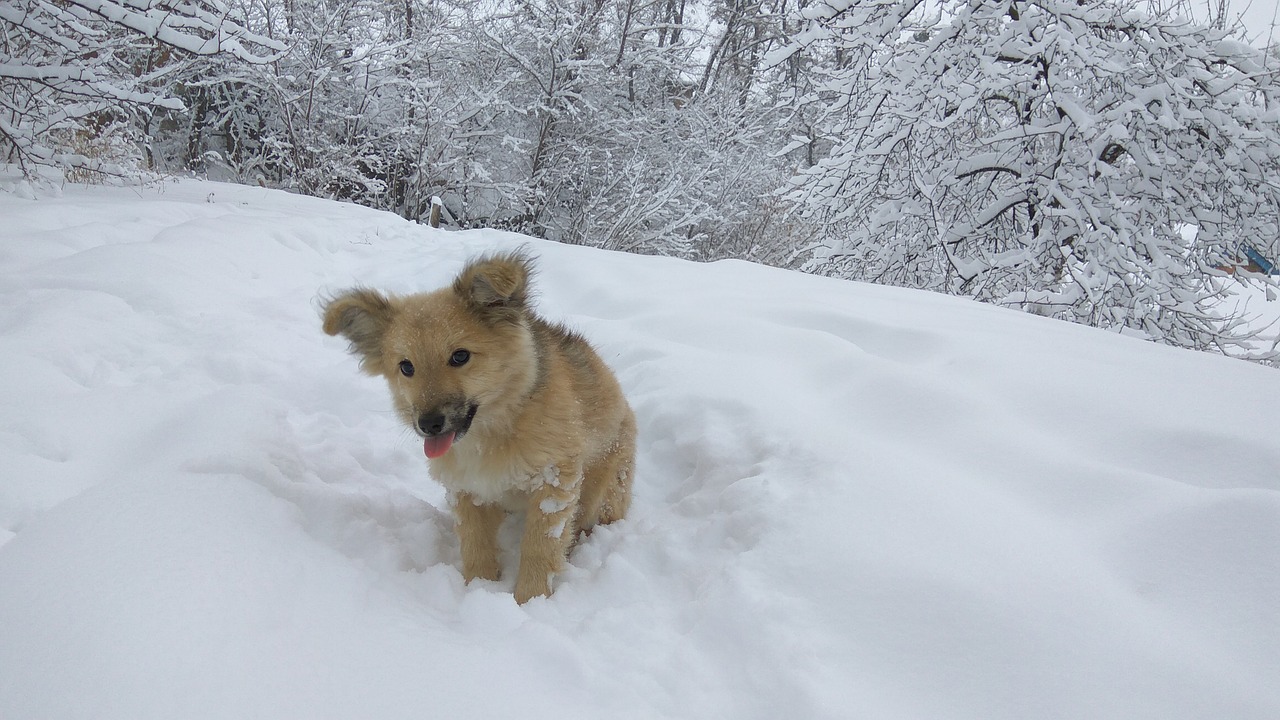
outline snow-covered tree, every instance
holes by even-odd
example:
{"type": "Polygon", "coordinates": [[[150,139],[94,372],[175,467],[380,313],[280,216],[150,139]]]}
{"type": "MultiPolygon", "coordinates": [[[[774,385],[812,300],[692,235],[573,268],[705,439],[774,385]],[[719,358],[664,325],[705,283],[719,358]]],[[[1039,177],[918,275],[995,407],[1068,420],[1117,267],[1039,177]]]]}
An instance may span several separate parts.
{"type": "Polygon", "coordinates": [[[828,53],[839,61],[815,68],[829,154],[794,179],[789,196],[828,231],[810,266],[820,272],[961,294],[1143,336],[1174,345],[1273,359],[1277,353],[1248,347],[1249,328],[1221,314],[1219,301],[1231,281],[1222,268],[1234,265],[1245,242],[1275,257],[1280,244],[1280,86],[1276,65],[1226,31],[1181,18],[1149,14],[1138,0],[948,0],[928,16],[921,0],[829,0],[806,9],[791,53],[828,53]]]}
{"type": "Polygon", "coordinates": [[[540,0],[516,3],[484,25],[483,56],[505,60],[500,83],[507,113],[490,127],[504,130],[503,146],[518,149],[505,177],[528,178],[518,195],[506,195],[488,214],[487,223],[504,225],[558,240],[638,252],[694,257],[725,257],[735,249],[758,259],[788,256],[759,239],[769,235],[781,213],[768,213],[772,189],[784,179],[783,164],[769,156],[777,143],[759,103],[743,108],[744,86],[706,81],[731,54],[718,51],[712,67],[705,65],[703,39],[679,23],[687,9],[684,3],[639,4],[633,0],[540,0]]]}
{"type": "Polygon", "coordinates": [[[139,131],[152,109],[180,109],[183,103],[165,93],[166,76],[182,67],[186,59],[225,53],[249,62],[264,62],[284,46],[247,30],[242,17],[217,0],[133,0],[0,0],[0,161],[16,163],[30,173],[36,165],[53,165],[68,169],[113,174],[130,172],[120,161],[138,156],[133,144],[143,140],[139,131]]]}
{"type": "Polygon", "coordinates": [[[5,42],[0,81],[5,100],[0,150],[15,160],[130,173],[110,160],[243,182],[257,182],[388,209],[415,220],[425,216],[432,196],[444,198],[447,221],[460,226],[501,226],[572,243],[709,259],[734,255],[785,264],[794,242],[773,189],[785,180],[791,160],[774,157],[780,144],[774,116],[780,72],[761,63],[763,54],[781,41],[787,0],[534,0],[211,0],[187,4],[164,0],[0,0],[5,42]]]}

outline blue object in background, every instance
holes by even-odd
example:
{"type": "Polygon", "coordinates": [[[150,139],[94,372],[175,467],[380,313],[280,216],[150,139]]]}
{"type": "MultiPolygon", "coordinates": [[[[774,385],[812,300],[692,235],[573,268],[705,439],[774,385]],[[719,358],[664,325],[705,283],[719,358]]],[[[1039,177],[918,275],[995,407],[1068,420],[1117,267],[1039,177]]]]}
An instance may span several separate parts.
{"type": "Polygon", "coordinates": [[[1265,258],[1251,245],[1246,244],[1242,246],[1242,251],[1251,264],[1256,266],[1263,274],[1269,275],[1280,274],[1277,270],[1276,266],[1265,258]]]}

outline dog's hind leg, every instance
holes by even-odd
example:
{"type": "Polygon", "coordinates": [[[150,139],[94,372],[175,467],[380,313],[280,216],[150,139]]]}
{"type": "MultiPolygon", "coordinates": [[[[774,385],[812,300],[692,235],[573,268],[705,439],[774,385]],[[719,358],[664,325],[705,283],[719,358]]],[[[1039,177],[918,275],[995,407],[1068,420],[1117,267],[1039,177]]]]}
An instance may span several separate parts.
{"type": "Polygon", "coordinates": [[[522,604],[533,597],[550,595],[552,577],[562,566],[570,544],[576,536],[575,517],[579,508],[579,494],[582,482],[582,465],[573,462],[566,468],[553,468],[548,472],[555,472],[556,476],[533,491],[529,496],[524,531],[520,549],[520,564],[514,594],[517,602],[522,604]]]}
{"type": "Polygon", "coordinates": [[[468,582],[476,578],[492,580],[498,579],[500,572],[497,537],[499,528],[506,514],[505,510],[500,506],[477,503],[473,497],[466,493],[458,493],[453,506],[456,519],[456,530],[460,540],[464,579],[468,582]]]}
{"type": "Polygon", "coordinates": [[[597,524],[610,524],[625,517],[631,502],[631,493],[634,469],[634,448],[625,454],[620,453],[613,481],[607,487],[597,515],[597,524]]]}
{"type": "Polygon", "coordinates": [[[612,450],[588,469],[585,477],[581,511],[578,517],[578,530],[589,531],[597,524],[609,524],[624,517],[629,506],[633,467],[634,449],[629,444],[612,450]]]}
{"type": "Polygon", "coordinates": [[[608,524],[624,518],[630,506],[634,467],[636,427],[633,418],[628,418],[623,424],[616,445],[596,466],[597,477],[588,477],[587,486],[592,495],[591,504],[587,504],[588,499],[584,494],[584,509],[580,521],[581,528],[588,531],[594,524],[608,524]]]}

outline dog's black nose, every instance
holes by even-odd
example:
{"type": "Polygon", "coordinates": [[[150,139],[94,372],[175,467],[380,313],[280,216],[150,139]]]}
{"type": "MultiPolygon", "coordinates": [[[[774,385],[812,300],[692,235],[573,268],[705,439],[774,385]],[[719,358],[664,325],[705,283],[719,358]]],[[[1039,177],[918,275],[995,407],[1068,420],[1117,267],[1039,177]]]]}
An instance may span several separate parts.
{"type": "Polygon", "coordinates": [[[418,419],[418,426],[421,431],[428,436],[433,436],[438,435],[443,432],[445,425],[445,417],[443,413],[439,412],[423,413],[418,419]]]}

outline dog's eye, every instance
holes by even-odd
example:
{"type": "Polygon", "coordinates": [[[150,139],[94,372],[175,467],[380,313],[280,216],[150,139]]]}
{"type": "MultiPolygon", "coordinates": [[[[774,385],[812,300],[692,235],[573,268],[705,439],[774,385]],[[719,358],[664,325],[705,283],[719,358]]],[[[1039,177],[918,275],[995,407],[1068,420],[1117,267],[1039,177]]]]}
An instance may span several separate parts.
{"type": "Polygon", "coordinates": [[[465,349],[458,349],[453,352],[449,360],[449,364],[454,367],[459,367],[467,363],[471,357],[471,353],[465,349]]]}
{"type": "Polygon", "coordinates": [[[414,374],[414,366],[408,359],[400,361],[399,366],[399,371],[406,377],[412,377],[414,374]]]}

